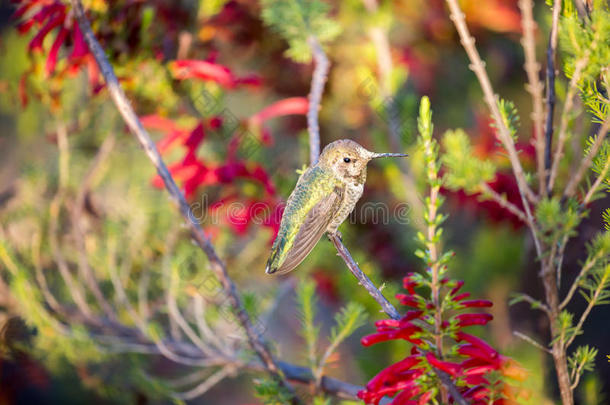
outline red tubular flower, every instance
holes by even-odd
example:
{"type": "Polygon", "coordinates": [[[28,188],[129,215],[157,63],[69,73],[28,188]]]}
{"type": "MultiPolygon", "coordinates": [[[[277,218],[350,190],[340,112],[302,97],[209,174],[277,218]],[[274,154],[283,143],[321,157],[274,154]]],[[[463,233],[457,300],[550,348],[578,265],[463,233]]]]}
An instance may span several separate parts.
{"type": "Polygon", "coordinates": [[[421,390],[415,386],[409,389],[405,389],[396,396],[391,403],[391,405],[417,405],[419,402],[413,399],[421,390]]]}
{"type": "Polygon", "coordinates": [[[421,332],[421,328],[412,324],[408,324],[408,325],[396,330],[384,330],[377,333],[366,336],[361,339],[361,344],[364,346],[370,346],[377,343],[387,341],[389,340],[402,339],[409,341],[415,344],[419,344],[423,343],[420,339],[411,337],[414,333],[421,332]]]}
{"type": "Polygon", "coordinates": [[[492,364],[497,370],[501,365],[501,359],[497,352],[491,353],[476,346],[472,345],[463,345],[458,348],[458,353],[464,356],[481,360],[487,364],[492,364]]]}
{"type": "Polygon", "coordinates": [[[492,301],[479,299],[477,300],[472,300],[462,301],[460,304],[464,307],[468,308],[473,307],[492,307],[493,305],[492,301]]]}
{"type": "Polygon", "coordinates": [[[418,287],[419,283],[415,281],[413,281],[412,277],[414,273],[410,273],[405,277],[403,279],[403,286],[409,293],[410,294],[415,294],[415,292],[414,288],[418,287]]]}
{"type": "Polygon", "coordinates": [[[424,405],[428,403],[428,402],[432,397],[432,391],[429,391],[421,395],[417,402],[418,404],[419,405],[424,405]]]}
{"type": "Polygon", "coordinates": [[[388,387],[383,387],[378,390],[373,392],[369,391],[359,391],[357,396],[367,403],[371,403],[377,405],[382,398],[387,395],[392,395],[399,391],[406,390],[413,395],[415,395],[418,393],[419,389],[412,380],[407,381],[401,381],[395,385],[388,387]]]}
{"type": "Polygon", "coordinates": [[[455,316],[455,319],[458,320],[458,326],[463,327],[473,325],[485,325],[494,318],[491,314],[483,313],[475,313],[473,314],[462,314],[455,316]]]}
{"type": "Polygon", "coordinates": [[[401,302],[401,304],[415,308],[421,308],[421,302],[417,300],[414,296],[406,294],[396,294],[396,298],[401,302]]]}
{"type": "Polygon", "coordinates": [[[400,320],[402,323],[413,320],[419,318],[420,318],[423,313],[423,311],[419,310],[410,310],[409,312],[408,310],[404,317],[400,320]]]}
{"type": "Polygon", "coordinates": [[[450,295],[453,295],[457,293],[461,288],[464,284],[464,282],[463,280],[459,280],[456,282],[456,286],[450,291],[450,295]]]}
{"type": "Polygon", "coordinates": [[[497,351],[486,342],[484,340],[470,334],[459,331],[456,335],[456,339],[459,343],[459,341],[465,341],[484,352],[488,357],[492,359],[496,359],[498,355],[499,355],[497,351]]]}
{"type": "Polygon", "coordinates": [[[463,293],[456,296],[452,298],[452,301],[457,302],[464,300],[466,298],[470,297],[470,293],[466,292],[463,293]]]}
{"type": "Polygon", "coordinates": [[[444,361],[437,359],[433,353],[429,352],[426,355],[427,361],[434,367],[451,375],[451,376],[455,376],[459,373],[460,369],[460,365],[455,363],[444,361]]]}
{"type": "Polygon", "coordinates": [[[489,394],[489,390],[483,386],[479,385],[471,388],[464,393],[463,396],[470,399],[475,400],[479,400],[484,398],[489,394]]]}
{"type": "Polygon", "coordinates": [[[366,388],[372,391],[377,390],[387,384],[388,378],[393,375],[395,376],[404,374],[404,372],[409,370],[413,367],[419,364],[421,359],[419,355],[411,355],[400,361],[381,371],[367,383],[366,388]]]}

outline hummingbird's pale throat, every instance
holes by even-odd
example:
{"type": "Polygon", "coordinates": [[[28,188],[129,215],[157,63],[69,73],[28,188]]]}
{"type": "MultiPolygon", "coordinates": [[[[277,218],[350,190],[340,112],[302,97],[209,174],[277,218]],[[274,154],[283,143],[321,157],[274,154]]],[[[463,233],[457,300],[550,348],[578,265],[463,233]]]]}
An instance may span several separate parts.
{"type": "Polygon", "coordinates": [[[266,268],[266,274],[281,274],[289,272],[302,262],[325,232],[335,234],[338,228],[352,211],[362,195],[365,181],[367,164],[372,159],[384,157],[406,157],[406,154],[394,153],[377,153],[369,151],[352,140],[345,139],[332,142],[324,148],[317,163],[308,169],[300,176],[295,188],[289,197],[282,218],[278,234],[273,244],[266,268]]]}

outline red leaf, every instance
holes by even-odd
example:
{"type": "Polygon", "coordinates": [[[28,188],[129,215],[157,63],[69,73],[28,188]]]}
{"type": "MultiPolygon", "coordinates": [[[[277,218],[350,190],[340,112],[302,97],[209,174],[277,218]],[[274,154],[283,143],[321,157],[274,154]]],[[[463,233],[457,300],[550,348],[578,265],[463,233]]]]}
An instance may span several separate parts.
{"type": "Polygon", "coordinates": [[[169,64],[170,70],[176,79],[182,80],[187,79],[197,79],[215,82],[226,88],[233,88],[238,85],[243,84],[249,84],[256,85],[261,82],[254,76],[250,76],[242,78],[238,78],[234,76],[230,69],[222,65],[202,60],[177,60],[169,64]]]}
{"type": "Polygon", "coordinates": [[[65,18],[65,14],[61,13],[47,22],[30,42],[29,47],[30,51],[42,51],[42,45],[43,41],[50,31],[61,24],[62,24],[65,18]]]}
{"type": "Polygon", "coordinates": [[[186,140],[184,144],[189,150],[196,149],[204,138],[205,136],[204,128],[202,123],[199,123],[191,132],[186,140]]]}
{"type": "Polygon", "coordinates": [[[78,25],[79,24],[74,24],[72,32],[73,49],[69,57],[72,60],[80,59],[90,52],[78,25]]]}
{"type": "Polygon", "coordinates": [[[45,72],[48,77],[54,70],[57,62],[57,57],[59,50],[61,46],[64,42],[69,32],[66,28],[62,27],[58,33],[54,42],[53,43],[48,55],[45,67],[45,72]]]}
{"type": "Polygon", "coordinates": [[[24,73],[21,77],[19,83],[19,97],[21,102],[21,106],[24,108],[27,106],[28,102],[28,98],[26,86],[27,86],[27,79],[28,73],[24,73]]]}
{"type": "Polygon", "coordinates": [[[260,126],[261,124],[270,119],[276,117],[288,115],[293,115],[306,114],[308,107],[308,100],[303,97],[292,97],[294,98],[289,98],[278,101],[268,106],[256,114],[249,118],[252,125],[260,126]]]}
{"type": "Polygon", "coordinates": [[[176,127],[175,123],[171,120],[160,116],[155,114],[149,115],[140,117],[140,120],[144,126],[148,129],[156,130],[164,132],[168,132],[175,131],[176,127]]]}

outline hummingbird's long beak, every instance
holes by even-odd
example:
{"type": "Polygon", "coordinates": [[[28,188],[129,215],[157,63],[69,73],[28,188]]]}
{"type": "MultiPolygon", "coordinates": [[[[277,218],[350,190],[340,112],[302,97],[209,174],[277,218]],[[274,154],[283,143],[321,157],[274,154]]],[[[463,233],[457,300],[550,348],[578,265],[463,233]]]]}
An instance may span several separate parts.
{"type": "Polygon", "coordinates": [[[407,154],[397,153],[373,153],[371,159],[377,158],[388,157],[405,157],[409,156],[407,154]]]}

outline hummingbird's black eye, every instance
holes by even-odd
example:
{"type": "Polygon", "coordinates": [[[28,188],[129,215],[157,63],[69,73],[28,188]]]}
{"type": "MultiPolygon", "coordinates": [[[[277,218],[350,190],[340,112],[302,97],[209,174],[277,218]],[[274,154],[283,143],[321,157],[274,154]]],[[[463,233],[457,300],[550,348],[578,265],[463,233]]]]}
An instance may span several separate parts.
{"type": "Polygon", "coordinates": [[[352,160],[350,158],[346,157],[343,159],[345,163],[348,163],[352,160]]]}

